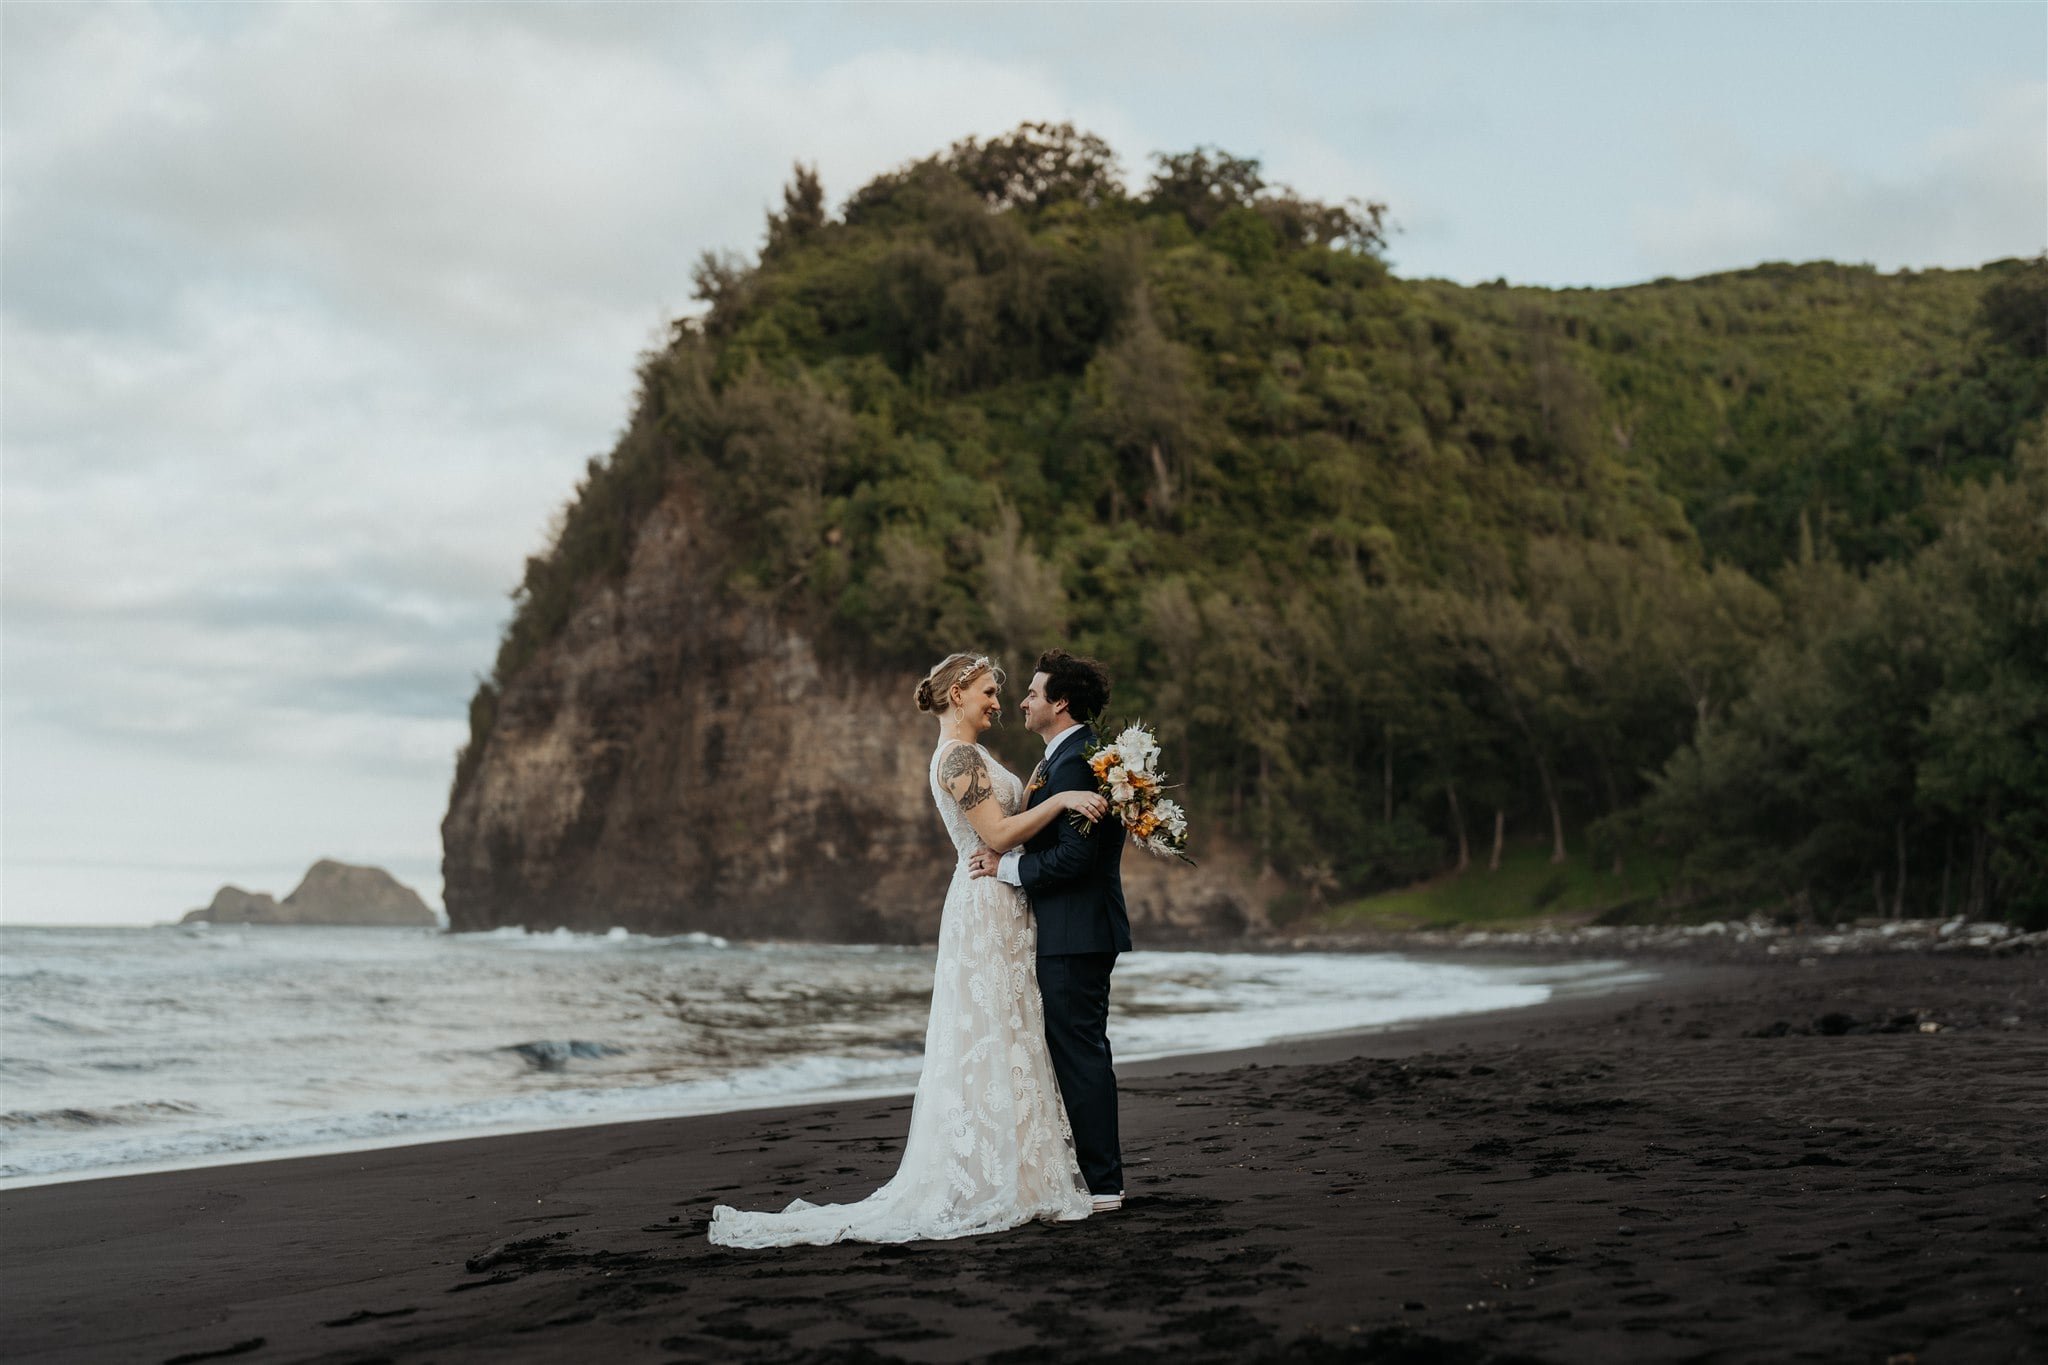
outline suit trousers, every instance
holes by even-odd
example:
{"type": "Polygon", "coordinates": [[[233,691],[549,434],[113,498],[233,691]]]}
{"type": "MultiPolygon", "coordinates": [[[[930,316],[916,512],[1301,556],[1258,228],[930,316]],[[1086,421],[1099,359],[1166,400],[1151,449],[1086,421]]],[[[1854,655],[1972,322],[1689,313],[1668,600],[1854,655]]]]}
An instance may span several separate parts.
{"type": "Polygon", "coordinates": [[[1116,959],[1115,952],[1039,957],[1037,975],[1043,1002],[1048,1051],[1075,1140],[1080,1170],[1092,1194],[1121,1193],[1124,1185],[1119,1143],[1116,1084],[1106,1029],[1111,975],[1116,959]]]}

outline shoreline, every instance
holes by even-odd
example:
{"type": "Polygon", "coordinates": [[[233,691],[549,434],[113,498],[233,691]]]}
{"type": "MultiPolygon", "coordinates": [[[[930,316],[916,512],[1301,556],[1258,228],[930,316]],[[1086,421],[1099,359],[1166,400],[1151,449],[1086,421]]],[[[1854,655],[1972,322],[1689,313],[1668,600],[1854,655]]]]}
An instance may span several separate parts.
{"type": "Polygon", "coordinates": [[[2006,921],[1971,921],[1959,916],[1945,919],[1857,919],[1833,925],[1782,924],[1764,915],[1689,924],[1601,924],[1565,920],[1532,923],[1518,928],[1461,926],[1435,929],[1382,929],[1365,926],[1307,928],[1295,934],[1275,933],[1267,941],[1272,951],[1401,951],[1456,959],[1496,953],[1526,958],[1587,953],[1625,956],[1634,959],[1742,962],[1846,958],[1908,954],[2004,957],[2048,954],[2048,929],[2031,930],[2006,921]]]}
{"type": "Polygon", "coordinates": [[[689,1117],[4,1190],[0,1343],[9,1359],[63,1365],[108,1359],[543,1361],[1014,1361],[1089,1354],[1128,1361],[1521,1361],[1755,1359],[2048,1359],[2048,1162],[2037,1143],[2048,1116],[2048,990],[2037,962],[1901,956],[1818,964],[1699,964],[1622,997],[1581,997],[1414,1027],[1121,1068],[1128,1200],[1118,1215],[946,1242],[734,1252],[704,1242],[712,1203],[759,1207],[866,1196],[896,1170],[910,1106],[900,1098],[689,1117]]]}
{"type": "MultiPolygon", "coordinates": [[[[1830,926],[1780,924],[1762,916],[1689,925],[1604,925],[1559,921],[1516,930],[1464,928],[1395,931],[1353,928],[1163,945],[1147,953],[1273,956],[1384,955],[1450,965],[1538,968],[1607,962],[1660,977],[1707,968],[1763,963],[1811,967],[1826,962],[1880,956],[2031,958],[2048,953],[2048,934],[1997,921],[1863,919],[1830,926]]],[[[787,1092],[711,1095],[670,1107],[553,1116],[543,1121],[511,1120],[464,1127],[402,1131],[276,1147],[261,1146],[133,1162],[0,1177],[0,1193],[48,1186],[498,1138],[907,1096],[917,1079],[913,1070],[872,1080],[850,1079],[787,1092]]],[[[1119,1068],[1216,1070],[1218,1059],[1270,1054],[1303,1059],[1333,1054],[1315,1043],[1328,1039],[1340,1053],[1350,1040],[1452,1024],[1463,1019],[1555,1008],[1560,995],[1533,1004],[1344,1027],[1328,1032],[1270,1038],[1247,1046],[1142,1053],[1119,1068]]],[[[765,940],[717,946],[811,948],[816,944],[765,940]]],[[[1595,997],[1638,988],[1627,980],[1597,987],[1595,997]]],[[[646,936],[616,928],[581,936],[601,939],[646,936]]],[[[881,950],[918,951],[918,945],[866,945],[881,950]]],[[[1555,988],[1566,997],[1577,993],[1567,981],[1555,988]]],[[[1363,1046],[1346,1055],[1370,1055],[1363,1046]]],[[[351,926],[383,931],[390,926],[351,926]]]]}
{"type": "Polygon", "coordinates": [[[1129,1200],[1118,1214],[950,1242],[739,1252],[710,1247],[702,1233],[714,1202],[757,1208],[864,1197],[896,1169],[910,1106],[901,1098],[612,1125],[31,1187],[0,1193],[1,1354],[51,1365],[118,1359],[549,1361],[568,1359],[860,1362],[1022,1361],[1080,1353],[1135,1362],[1421,1359],[1488,1362],[2048,1358],[2048,1160],[2037,1140],[2048,1119],[2048,987],[2036,961],[1898,956],[1819,963],[1701,964],[1622,997],[1585,997],[1395,1031],[1133,1065],[1121,1071],[1129,1200]]]}
{"type": "MultiPolygon", "coordinates": [[[[917,1076],[913,1069],[902,1077],[779,1094],[743,1095],[705,1099],[702,1106],[632,1115],[592,1114],[536,1125],[519,1124],[310,1144],[278,1150],[260,1148],[220,1153],[196,1160],[174,1159],[0,1178],[0,1193],[48,1186],[250,1166],[276,1162],[351,1155],[460,1142],[532,1136],[598,1127],[619,1127],[730,1115],[767,1113],[835,1104],[906,1097],[914,1092],[917,1076]]],[[[1549,1009],[1564,1000],[1609,998],[1648,988],[1670,972],[1671,964],[1622,973],[1614,982],[1574,989],[1575,982],[1557,983],[1546,1000],[1505,1008],[1430,1015],[1320,1033],[1278,1037],[1245,1047],[1142,1054],[1119,1064],[1119,1073],[1145,1074],[1145,1070],[1215,1069],[1208,1058],[1238,1058],[1252,1055],[1321,1056],[1377,1035],[1549,1009]]],[[[1553,965],[1508,953],[1493,962],[1477,964],[1473,954],[1400,954],[1477,965],[1553,965]]],[[[1359,953],[1394,954],[1398,949],[1355,949],[1359,953]]],[[[1329,949],[1313,948],[1294,951],[1315,954],[1329,949]]]]}

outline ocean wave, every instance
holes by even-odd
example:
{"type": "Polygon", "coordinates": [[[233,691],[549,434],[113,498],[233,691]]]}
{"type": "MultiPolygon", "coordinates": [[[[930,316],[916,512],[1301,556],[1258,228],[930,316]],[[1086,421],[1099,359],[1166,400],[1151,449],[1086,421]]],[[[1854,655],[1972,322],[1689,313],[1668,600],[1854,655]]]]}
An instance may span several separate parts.
{"type": "Polygon", "coordinates": [[[603,1043],[580,1040],[541,1040],[506,1046],[497,1050],[519,1054],[533,1069],[545,1071],[559,1071],[565,1069],[569,1062],[576,1059],[589,1059],[623,1055],[627,1049],[603,1043]]]}
{"type": "Polygon", "coordinates": [[[889,1057],[813,1056],[706,1079],[644,1086],[574,1089],[466,1102],[306,1117],[262,1124],[226,1124],[145,1134],[109,1134],[92,1144],[71,1143],[9,1152],[0,1163],[0,1181],[78,1178],[142,1166],[167,1167],[407,1144],[488,1133],[534,1131],[634,1119],[653,1119],[841,1097],[906,1093],[915,1083],[919,1065],[898,1054],[889,1057]]]}
{"type": "Polygon", "coordinates": [[[56,1074],[55,1068],[44,1062],[33,1059],[14,1057],[0,1057],[0,1077],[17,1077],[21,1078],[44,1077],[56,1074]]]}
{"type": "Polygon", "coordinates": [[[187,1102],[174,1101],[142,1101],[100,1108],[64,1108],[44,1110],[23,1110],[0,1113],[0,1128],[15,1130],[88,1130],[146,1122],[168,1118],[182,1118],[203,1112],[199,1106],[187,1102]]]}
{"type": "Polygon", "coordinates": [[[4,980],[11,990],[20,990],[34,987],[47,988],[54,987],[89,986],[93,984],[90,977],[31,965],[17,965],[0,956],[0,980],[4,980]]]}
{"type": "MultiPolygon", "coordinates": [[[[505,929],[476,933],[301,929],[250,932],[241,952],[154,931],[88,938],[64,930],[6,936],[9,957],[56,973],[7,996],[0,1087],[13,1114],[0,1124],[0,1182],[77,1178],[142,1165],[199,1165],[318,1150],[351,1150],[472,1135],[804,1103],[821,1097],[908,1091],[919,1072],[935,953],[928,948],[725,941],[706,933],[670,936],[505,929]],[[57,980],[90,966],[90,992],[57,980]]],[[[1533,1002],[1554,993],[1613,985],[1618,963],[1494,965],[1424,961],[1394,955],[1140,952],[1120,961],[1110,1033],[1120,1059],[1247,1047],[1271,1040],[1533,1002]]]]}
{"type": "Polygon", "coordinates": [[[551,930],[530,930],[520,926],[504,926],[488,930],[451,932],[450,937],[462,942],[545,950],[588,951],[627,946],[695,949],[700,948],[725,949],[731,947],[729,940],[709,933],[693,932],[676,935],[643,935],[615,926],[602,933],[581,932],[559,927],[551,930]]]}
{"type": "Polygon", "coordinates": [[[75,1021],[38,1013],[28,1013],[24,1022],[44,1032],[73,1036],[104,1036],[109,1032],[105,1029],[75,1021]]]}

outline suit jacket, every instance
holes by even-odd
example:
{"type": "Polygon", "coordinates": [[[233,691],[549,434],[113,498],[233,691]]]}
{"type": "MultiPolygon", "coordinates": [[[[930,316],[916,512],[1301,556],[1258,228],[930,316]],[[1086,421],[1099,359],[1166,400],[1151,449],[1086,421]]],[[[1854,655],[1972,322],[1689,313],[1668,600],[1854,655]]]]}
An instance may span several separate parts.
{"type": "MultiPolygon", "coordinates": [[[[1037,955],[1043,957],[1130,951],[1132,947],[1119,870],[1127,832],[1113,816],[1106,816],[1085,836],[1075,829],[1070,815],[1062,815],[1024,844],[1017,870],[1037,923],[1037,955]]],[[[1056,793],[1073,790],[1096,791],[1100,785],[1082,755],[1095,736],[1085,725],[1079,735],[1065,739],[1052,759],[1041,786],[1027,796],[1027,808],[1033,808],[1056,793]]]]}

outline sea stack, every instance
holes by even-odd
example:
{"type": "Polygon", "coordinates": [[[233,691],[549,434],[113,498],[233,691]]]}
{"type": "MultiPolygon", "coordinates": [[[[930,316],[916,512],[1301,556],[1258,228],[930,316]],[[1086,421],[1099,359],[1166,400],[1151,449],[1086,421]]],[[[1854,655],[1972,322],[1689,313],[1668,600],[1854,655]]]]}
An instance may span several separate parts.
{"type": "Polygon", "coordinates": [[[266,892],[249,892],[232,885],[223,885],[208,906],[188,912],[181,922],[250,923],[280,923],[280,909],[275,897],[266,892]]]}
{"type": "Polygon", "coordinates": [[[417,894],[382,869],[324,859],[314,863],[296,889],[280,902],[266,892],[251,893],[233,886],[223,886],[207,907],[186,913],[180,923],[221,923],[435,927],[439,919],[417,894]]]}

